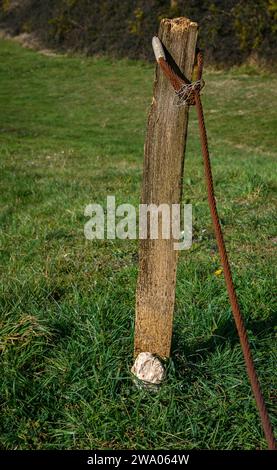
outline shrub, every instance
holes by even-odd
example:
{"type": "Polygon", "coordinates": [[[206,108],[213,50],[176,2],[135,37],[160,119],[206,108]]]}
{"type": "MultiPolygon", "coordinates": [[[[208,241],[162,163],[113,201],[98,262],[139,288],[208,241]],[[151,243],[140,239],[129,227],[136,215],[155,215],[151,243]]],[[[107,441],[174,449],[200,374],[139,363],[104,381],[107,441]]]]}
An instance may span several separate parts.
{"type": "Polygon", "coordinates": [[[229,66],[239,64],[254,55],[273,63],[277,48],[276,40],[277,0],[271,0],[200,0],[176,0],[171,2],[167,0],[124,0],[120,1],[108,0],[0,0],[0,21],[10,28],[12,33],[17,34],[27,29],[36,33],[46,44],[62,48],[84,51],[88,54],[108,54],[119,57],[141,58],[152,59],[151,38],[157,31],[160,20],[165,17],[188,16],[200,24],[199,44],[205,51],[206,59],[209,63],[229,66]]]}

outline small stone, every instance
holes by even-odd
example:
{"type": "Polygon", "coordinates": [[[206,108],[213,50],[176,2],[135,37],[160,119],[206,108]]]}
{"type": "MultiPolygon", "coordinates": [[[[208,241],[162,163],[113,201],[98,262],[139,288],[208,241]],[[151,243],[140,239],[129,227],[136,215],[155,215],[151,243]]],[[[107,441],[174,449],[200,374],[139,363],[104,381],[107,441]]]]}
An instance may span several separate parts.
{"type": "Polygon", "coordinates": [[[165,375],[165,371],[163,366],[160,360],[150,352],[141,352],[137,357],[131,371],[141,383],[137,385],[141,385],[145,388],[155,388],[163,382],[165,375]]]}

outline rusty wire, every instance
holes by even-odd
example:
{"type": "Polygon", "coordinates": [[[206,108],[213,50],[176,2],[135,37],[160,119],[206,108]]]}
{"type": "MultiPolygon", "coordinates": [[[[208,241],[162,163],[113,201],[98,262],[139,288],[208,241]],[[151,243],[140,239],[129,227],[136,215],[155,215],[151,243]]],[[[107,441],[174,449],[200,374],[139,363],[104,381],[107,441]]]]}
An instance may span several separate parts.
{"type": "MultiPolygon", "coordinates": [[[[192,83],[192,85],[196,83],[196,86],[188,88],[188,96],[183,99],[183,104],[188,105],[195,105],[197,113],[205,175],[208,197],[209,206],[220,256],[233,315],[237,330],[244,358],[246,369],[255,399],[267,443],[270,450],[277,450],[273,429],[271,423],[259,382],[250,348],[248,337],[243,318],[238,302],[234,286],[229,262],[222,231],[217,210],[209,152],[207,135],[205,126],[204,115],[200,94],[202,81],[203,57],[200,51],[197,55],[197,81],[192,83]]],[[[160,58],[158,62],[167,77],[170,81],[174,89],[177,96],[180,95],[180,90],[185,89],[188,84],[174,72],[165,59],[160,58]]]]}

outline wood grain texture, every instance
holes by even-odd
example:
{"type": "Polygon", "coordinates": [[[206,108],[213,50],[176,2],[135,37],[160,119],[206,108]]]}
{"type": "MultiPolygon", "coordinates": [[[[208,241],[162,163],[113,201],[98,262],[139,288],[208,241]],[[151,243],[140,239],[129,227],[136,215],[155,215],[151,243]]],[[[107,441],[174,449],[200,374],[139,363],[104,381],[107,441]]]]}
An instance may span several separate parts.
{"type": "MultiPolygon", "coordinates": [[[[154,86],[154,94],[148,119],[148,123],[144,154],[144,165],[141,204],[181,203],[183,168],[188,118],[188,107],[178,107],[173,104],[174,94],[172,87],[157,65],[154,86]]],[[[139,257],[139,270],[136,297],[136,313],[134,353],[135,357],[141,352],[150,352],[161,357],[169,357],[171,344],[173,316],[175,297],[176,272],[178,251],[173,249],[173,239],[165,240],[160,238],[155,240],[140,240],[139,257]]],[[[167,58],[170,62],[170,55],[186,78],[190,80],[194,64],[198,25],[185,18],[177,18],[172,20],[165,19],[161,22],[158,36],[167,50],[167,58]]]]}

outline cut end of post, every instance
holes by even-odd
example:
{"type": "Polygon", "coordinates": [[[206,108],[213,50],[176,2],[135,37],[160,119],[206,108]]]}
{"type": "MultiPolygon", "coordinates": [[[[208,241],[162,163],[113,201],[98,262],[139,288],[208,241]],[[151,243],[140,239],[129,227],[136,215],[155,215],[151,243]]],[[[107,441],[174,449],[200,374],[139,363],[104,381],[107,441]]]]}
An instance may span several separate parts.
{"type": "Polygon", "coordinates": [[[159,62],[159,59],[163,59],[166,60],[165,54],[164,51],[162,44],[160,40],[157,36],[154,36],[152,39],[152,45],[155,57],[157,62],[159,62]]]}
{"type": "Polygon", "coordinates": [[[157,389],[163,381],[165,377],[165,370],[159,358],[155,356],[149,352],[141,352],[137,357],[131,371],[137,380],[135,381],[139,388],[153,389],[157,389]]]}
{"type": "Polygon", "coordinates": [[[187,30],[191,28],[198,28],[198,24],[185,17],[179,17],[177,18],[170,19],[166,18],[162,19],[161,24],[162,25],[167,29],[172,30],[170,31],[179,30],[177,31],[183,30],[187,30]]]}

